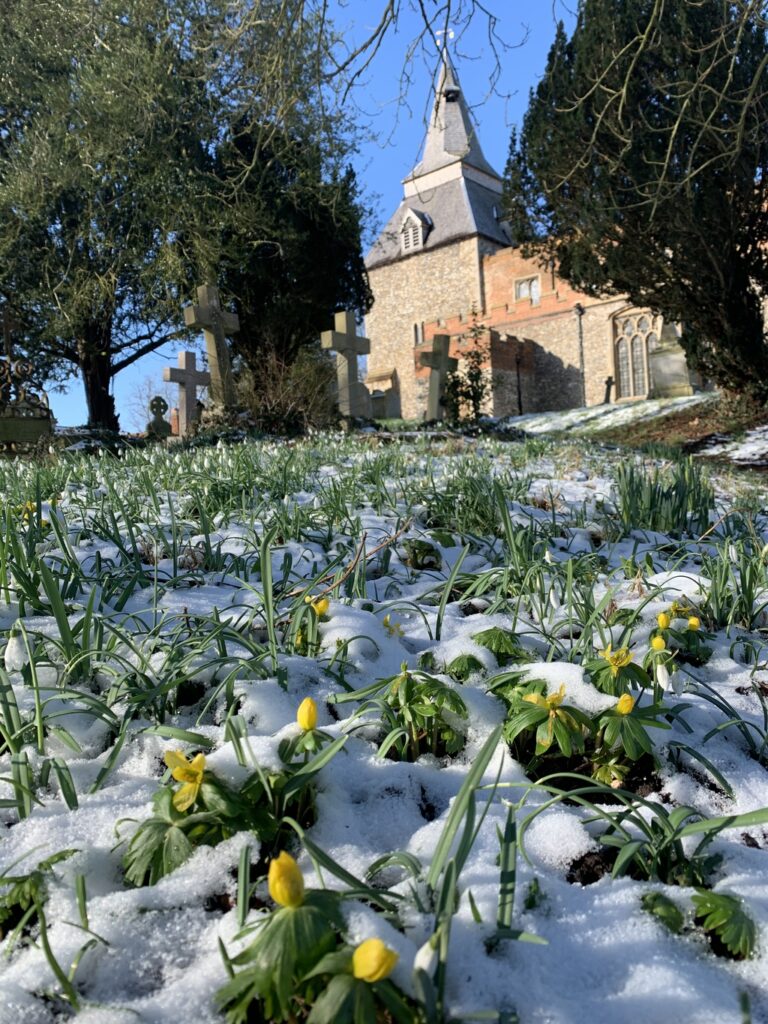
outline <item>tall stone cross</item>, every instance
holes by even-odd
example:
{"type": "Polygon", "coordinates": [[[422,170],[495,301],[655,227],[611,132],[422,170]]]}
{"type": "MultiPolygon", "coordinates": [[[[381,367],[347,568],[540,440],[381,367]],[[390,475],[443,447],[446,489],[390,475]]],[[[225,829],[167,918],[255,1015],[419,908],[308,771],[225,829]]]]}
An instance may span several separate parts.
{"type": "Polygon", "coordinates": [[[184,312],[185,325],[193,329],[203,329],[205,339],[210,375],[210,390],[213,403],[229,408],[235,405],[235,392],[230,359],[225,337],[238,333],[239,327],[239,318],[221,308],[218,288],[210,285],[204,285],[197,288],[197,304],[185,307],[184,312]]]}
{"type": "Polygon", "coordinates": [[[430,368],[429,384],[427,408],[427,421],[444,419],[444,410],[441,403],[444,393],[447,374],[456,370],[458,366],[458,360],[449,356],[450,339],[449,335],[435,335],[432,341],[432,351],[420,353],[421,364],[430,368]]]}
{"type": "Polygon", "coordinates": [[[192,424],[197,418],[197,388],[211,385],[211,373],[201,371],[196,368],[196,356],[194,352],[183,351],[178,354],[178,368],[166,367],[163,371],[163,381],[179,384],[179,433],[181,437],[188,434],[192,424]]]}
{"type": "Polygon", "coordinates": [[[357,357],[370,353],[370,341],[366,338],[357,336],[354,312],[349,311],[335,313],[335,330],[321,333],[321,348],[334,351],[337,355],[336,359],[339,409],[343,416],[368,418],[371,412],[370,395],[367,388],[358,379],[357,357]]]}

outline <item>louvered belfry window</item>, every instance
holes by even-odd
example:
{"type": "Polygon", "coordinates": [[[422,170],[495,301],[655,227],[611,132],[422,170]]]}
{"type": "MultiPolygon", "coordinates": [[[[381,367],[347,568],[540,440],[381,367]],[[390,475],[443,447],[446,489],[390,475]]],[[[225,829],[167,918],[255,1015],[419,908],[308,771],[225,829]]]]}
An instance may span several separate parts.
{"type": "Polygon", "coordinates": [[[421,248],[423,243],[422,227],[417,221],[410,217],[404,221],[401,230],[401,244],[402,252],[406,254],[421,248]]]}

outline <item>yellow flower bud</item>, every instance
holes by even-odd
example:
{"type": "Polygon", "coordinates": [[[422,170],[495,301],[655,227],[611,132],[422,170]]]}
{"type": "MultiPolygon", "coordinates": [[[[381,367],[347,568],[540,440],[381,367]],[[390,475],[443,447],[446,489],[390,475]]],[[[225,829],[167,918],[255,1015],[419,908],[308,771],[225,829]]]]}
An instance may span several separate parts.
{"type": "Polygon", "coordinates": [[[651,639],[650,645],[652,649],[657,652],[665,651],[666,647],[666,643],[663,637],[659,636],[656,636],[651,639]]]}
{"type": "Polygon", "coordinates": [[[268,887],[269,893],[274,902],[286,907],[295,908],[301,906],[304,900],[304,882],[302,874],[294,858],[284,851],[281,851],[278,857],[273,859],[270,863],[268,874],[268,887]]]}
{"type": "Polygon", "coordinates": [[[307,697],[301,703],[297,711],[296,719],[299,726],[303,731],[310,731],[315,729],[317,724],[317,705],[313,698],[307,697]]]}
{"type": "Polygon", "coordinates": [[[319,619],[326,614],[329,608],[330,602],[328,598],[322,597],[324,598],[317,598],[311,602],[311,606],[319,619]]]}
{"type": "Polygon", "coordinates": [[[398,953],[388,948],[379,938],[371,938],[363,942],[354,950],[352,960],[353,974],[355,978],[371,983],[375,983],[388,977],[394,968],[399,958],[398,953]]]}
{"type": "Polygon", "coordinates": [[[616,712],[621,715],[627,715],[631,713],[635,704],[634,698],[629,694],[625,692],[619,699],[615,707],[616,712]]]}
{"type": "Polygon", "coordinates": [[[671,624],[671,618],[669,614],[665,612],[657,614],[657,624],[660,629],[665,630],[669,628],[671,624]]]}
{"type": "Polygon", "coordinates": [[[692,616],[688,618],[688,630],[696,631],[700,629],[701,624],[700,619],[696,616],[692,616]]]}

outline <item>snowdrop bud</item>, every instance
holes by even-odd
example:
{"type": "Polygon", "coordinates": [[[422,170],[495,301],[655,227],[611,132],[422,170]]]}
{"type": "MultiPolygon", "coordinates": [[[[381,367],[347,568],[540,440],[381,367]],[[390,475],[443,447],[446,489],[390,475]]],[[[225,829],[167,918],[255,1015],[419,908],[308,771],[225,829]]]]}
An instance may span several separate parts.
{"type": "Polygon", "coordinates": [[[732,562],[736,562],[738,559],[738,554],[735,545],[730,542],[727,547],[729,560],[732,562]]]}
{"type": "Polygon", "coordinates": [[[9,672],[20,671],[29,663],[29,653],[25,642],[21,634],[14,629],[11,634],[7,643],[4,656],[5,669],[9,672]]]}
{"type": "Polygon", "coordinates": [[[548,564],[553,564],[554,560],[548,548],[544,551],[544,561],[548,564]]]}
{"type": "Polygon", "coordinates": [[[413,967],[414,971],[419,969],[424,971],[430,978],[433,974],[438,960],[436,945],[432,945],[436,938],[434,934],[420,947],[415,956],[413,967]]]}
{"type": "Polygon", "coordinates": [[[665,693],[670,689],[670,677],[667,669],[663,664],[658,663],[655,668],[656,682],[665,693]]]}
{"type": "Polygon", "coordinates": [[[549,593],[549,603],[553,610],[557,610],[560,606],[560,602],[558,597],[553,586],[549,593]]]}

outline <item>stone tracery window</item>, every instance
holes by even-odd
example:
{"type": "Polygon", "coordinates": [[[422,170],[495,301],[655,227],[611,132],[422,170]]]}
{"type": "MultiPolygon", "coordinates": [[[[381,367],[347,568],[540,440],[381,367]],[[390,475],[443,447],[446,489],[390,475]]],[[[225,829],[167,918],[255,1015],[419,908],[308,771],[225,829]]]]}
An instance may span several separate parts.
{"type": "Polygon", "coordinates": [[[643,312],[620,315],[614,319],[614,337],[617,398],[644,397],[652,391],[653,385],[649,353],[658,346],[659,318],[643,312]]]}

